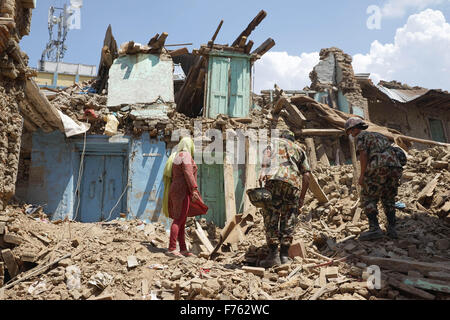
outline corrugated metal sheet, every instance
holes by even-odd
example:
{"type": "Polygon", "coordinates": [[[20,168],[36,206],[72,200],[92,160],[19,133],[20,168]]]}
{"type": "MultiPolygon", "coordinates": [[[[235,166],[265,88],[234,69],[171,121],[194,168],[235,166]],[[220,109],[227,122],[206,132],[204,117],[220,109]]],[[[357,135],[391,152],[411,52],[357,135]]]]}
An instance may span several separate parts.
{"type": "Polygon", "coordinates": [[[383,93],[391,99],[402,103],[406,103],[416,99],[421,96],[426,94],[429,90],[427,89],[406,90],[398,89],[389,89],[385,87],[379,85],[375,86],[383,93]]]}

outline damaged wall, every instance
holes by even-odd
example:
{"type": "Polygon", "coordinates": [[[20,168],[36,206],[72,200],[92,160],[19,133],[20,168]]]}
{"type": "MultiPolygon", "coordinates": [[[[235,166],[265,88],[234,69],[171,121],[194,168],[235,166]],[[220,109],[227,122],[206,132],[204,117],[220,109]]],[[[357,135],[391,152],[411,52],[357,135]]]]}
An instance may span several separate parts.
{"type": "Polygon", "coordinates": [[[15,185],[18,171],[23,119],[20,114],[19,105],[25,98],[23,87],[24,83],[24,79],[32,74],[31,69],[27,67],[28,62],[28,58],[26,54],[20,50],[18,43],[23,36],[29,34],[33,4],[24,6],[20,0],[4,0],[0,2],[0,14],[1,18],[0,25],[0,210],[3,210],[4,205],[8,202],[15,193],[15,185]]]}
{"type": "Polygon", "coordinates": [[[362,116],[370,121],[369,117],[367,100],[363,97],[361,89],[355,77],[352,65],[352,57],[336,47],[322,49],[320,52],[320,62],[314,68],[310,74],[310,78],[312,82],[311,87],[312,90],[318,91],[315,98],[317,101],[328,104],[330,107],[337,108],[342,111],[347,113],[351,113],[362,116]]]}
{"type": "Polygon", "coordinates": [[[0,210],[3,210],[4,206],[15,193],[15,185],[19,163],[19,159],[22,131],[22,118],[19,113],[15,92],[17,92],[17,88],[11,88],[8,82],[1,81],[0,90],[0,210]]]}

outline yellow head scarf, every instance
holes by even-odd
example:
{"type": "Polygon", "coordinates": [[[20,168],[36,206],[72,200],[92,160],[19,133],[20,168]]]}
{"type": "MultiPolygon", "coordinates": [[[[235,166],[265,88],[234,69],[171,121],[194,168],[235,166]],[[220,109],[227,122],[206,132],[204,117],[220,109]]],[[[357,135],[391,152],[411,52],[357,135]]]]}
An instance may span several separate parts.
{"type": "Polygon", "coordinates": [[[179,152],[184,151],[190,152],[192,158],[194,157],[195,147],[193,139],[189,137],[185,137],[181,139],[181,140],[175,148],[173,148],[177,151],[172,152],[166,163],[164,170],[163,177],[164,186],[163,203],[163,212],[166,217],[169,217],[168,203],[168,199],[170,187],[172,180],[172,172],[173,162],[175,158],[179,152]]]}

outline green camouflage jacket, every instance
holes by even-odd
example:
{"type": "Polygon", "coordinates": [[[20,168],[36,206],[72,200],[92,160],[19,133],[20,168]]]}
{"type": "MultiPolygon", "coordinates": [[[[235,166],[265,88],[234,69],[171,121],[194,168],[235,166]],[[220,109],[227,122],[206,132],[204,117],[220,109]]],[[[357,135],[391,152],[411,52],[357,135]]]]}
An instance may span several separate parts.
{"type": "Polygon", "coordinates": [[[383,135],[379,133],[375,132],[365,131],[361,131],[356,140],[356,148],[357,152],[366,151],[368,158],[368,162],[366,172],[370,176],[370,172],[377,168],[382,167],[402,167],[397,156],[395,152],[391,147],[392,145],[390,141],[383,135]]]}
{"type": "Polygon", "coordinates": [[[273,138],[272,143],[270,147],[270,151],[265,150],[262,165],[262,169],[261,176],[267,176],[267,180],[280,180],[286,182],[299,189],[301,189],[302,177],[303,173],[310,172],[310,169],[305,152],[295,143],[286,139],[278,138],[273,138]]]}

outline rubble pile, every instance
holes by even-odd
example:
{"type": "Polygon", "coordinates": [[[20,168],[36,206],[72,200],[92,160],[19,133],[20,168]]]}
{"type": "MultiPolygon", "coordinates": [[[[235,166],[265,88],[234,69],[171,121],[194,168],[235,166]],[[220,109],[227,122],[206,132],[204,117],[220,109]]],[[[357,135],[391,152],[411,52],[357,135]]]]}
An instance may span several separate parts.
{"type": "MultiPolygon", "coordinates": [[[[264,270],[258,264],[267,254],[262,216],[259,212],[255,214],[241,241],[222,246],[215,256],[203,251],[196,230],[200,227],[214,246],[218,245],[221,231],[213,223],[189,218],[187,225],[187,239],[194,256],[180,259],[168,257],[165,253],[168,243],[168,235],[163,225],[121,218],[109,222],[81,223],[70,221],[49,221],[41,208],[28,205],[11,205],[0,213],[0,245],[1,249],[0,278],[4,282],[0,295],[2,299],[55,300],[88,299],[92,300],[117,299],[152,300],[223,299],[227,300],[304,299],[356,300],[399,299],[449,299],[450,250],[448,208],[450,199],[447,188],[450,176],[447,160],[450,152],[441,146],[423,151],[410,150],[410,156],[399,191],[398,201],[406,205],[397,209],[399,240],[386,238],[371,242],[358,241],[357,236],[368,228],[367,220],[359,206],[357,189],[353,186],[352,165],[326,166],[319,164],[314,174],[329,199],[329,203],[321,204],[308,191],[290,251],[292,263],[264,270]],[[380,288],[369,288],[367,282],[372,264],[381,267],[380,288]],[[428,187],[430,177],[437,180],[428,187]],[[421,191],[426,191],[422,199],[421,191]]],[[[380,207],[381,228],[385,226],[384,210],[380,207]]]]}
{"type": "Polygon", "coordinates": [[[194,134],[195,126],[195,122],[201,121],[203,131],[210,129],[217,129],[224,132],[228,129],[259,129],[275,127],[278,123],[278,119],[271,116],[268,108],[256,108],[252,109],[248,117],[242,118],[233,118],[227,115],[220,114],[217,118],[213,119],[201,117],[191,118],[177,111],[173,108],[168,108],[167,117],[140,118],[132,112],[144,106],[139,105],[131,105],[115,107],[107,107],[107,95],[95,93],[93,89],[95,85],[95,79],[63,89],[58,90],[46,95],[53,107],[61,111],[73,120],[77,122],[89,122],[91,126],[87,133],[90,134],[105,134],[105,128],[108,115],[114,115],[118,121],[117,134],[123,134],[138,135],[144,132],[149,132],[151,137],[162,136],[170,139],[172,132],[177,129],[186,129],[192,134],[194,134]]]}

